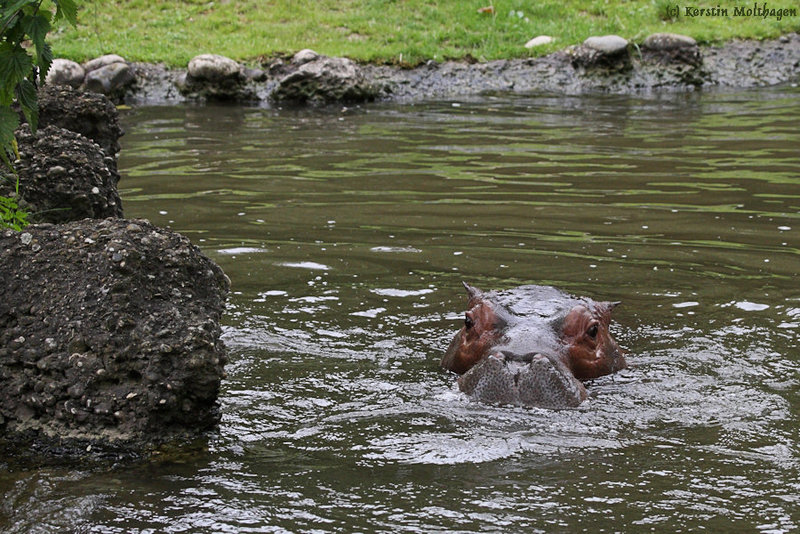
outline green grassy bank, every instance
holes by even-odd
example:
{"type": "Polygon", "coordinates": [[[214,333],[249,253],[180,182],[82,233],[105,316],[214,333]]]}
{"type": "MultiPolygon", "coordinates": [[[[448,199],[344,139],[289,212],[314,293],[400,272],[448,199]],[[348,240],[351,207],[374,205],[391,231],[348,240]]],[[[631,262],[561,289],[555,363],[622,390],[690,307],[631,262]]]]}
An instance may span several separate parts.
{"type": "MultiPolygon", "coordinates": [[[[324,54],[366,61],[412,64],[429,59],[441,60],[468,57],[483,60],[539,55],[583,41],[587,36],[613,33],[637,41],[651,33],[664,31],[687,34],[702,42],[719,42],[735,38],[769,38],[800,29],[800,15],[782,17],[735,14],[734,8],[753,9],[753,1],[714,0],[707,5],[666,0],[442,0],[90,0],[80,1],[78,28],[59,28],[50,36],[56,56],[81,61],[107,53],[117,53],[132,61],[163,62],[172,66],[185,66],[190,58],[201,53],[218,53],[242,61],[291,53],[307,47],[324,54]],[[531,50],[523,48],[528,39],[543,34],[557,38],[553,44],[531,50]],[[707,9],[719,6],[728,9],[728,17],[685,9],[707,9]],[[493,6],[494,13],[478,13],[479,8],[493,6]]],[[[796,0],[777,0],[766,4],[769,9],[800,9],[796,0]]]]}

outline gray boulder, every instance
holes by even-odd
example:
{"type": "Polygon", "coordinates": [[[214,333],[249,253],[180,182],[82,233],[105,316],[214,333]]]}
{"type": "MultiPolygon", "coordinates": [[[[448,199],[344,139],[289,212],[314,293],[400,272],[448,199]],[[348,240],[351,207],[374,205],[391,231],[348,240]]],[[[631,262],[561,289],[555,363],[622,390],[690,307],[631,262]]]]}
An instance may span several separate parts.
{"type": "Polygon", "coordinates": [[[191,99],[233,101],[247,101],[256,99],[255,93],[246,85],[247,79],[241,66],[233,60],[223,56],[211,54],[203,54],[193,58],[189,63],[186,75],[177,81],[177,87],[182,94],[191,99]]]}
{"type": "Polygon", "coordinates": [[[220,55],[210,54],[202,54],[191,59],[188,65],[188,75],[194,79],[200,81],[216,82],[232,78],[238,78],[240,75],[240,67],[238,63],[231,59],[220,55]]]}
{"type": "Polygon", "coordinates": [[[291,62],[295,65],[301,65],[315,60],[319,58],[320,54],[310,49],[302,49],[295,54],[292,58],[291,62]]]}
{"type": "Polygon", "coordinates": [[[135,82],[135,76],[131,67],[127,63],[121,62],[116,62],[99,67],[87,72],[84,82],[84,87],[90,91],[106,95],[113,98],[121,99],[124,95],[125,89],[135,82]]]}
{"type": "Polygon", "coordinates": [[[87,74],[95,70],[117,63],[126,63],[126,60],[121,56],[114,54],[107,54],[91,60],[85,63],[83,67],[87,74]]]}
{"type": "MultiPolygon", "coordinates": [[[[77,133],[54,126],[40,127],[34,136],[26,125],[16,132],[19,147],[20,159],[15,165],[19,178],[20,206],[32,213],[31,220],[38,222],[62,222],[90,218],[122,217],[122,206],[117,189],[119,178],[113,158],[105,154],[96,143],[77,133]]],[[[11,181],[1,180],[0,193],[9,196],[13,191],[11,181]]]]}
{"type": "Polygon", "coordinates": [[[656,63],[667,64],[676,63],[697,66],[702,62],[702,56],[697,42],[691,37],[683,35],[670,33],[657,33],[649,36],[644,40],[641,46],[643,60],[656,63]]]}
{"type": "Polygon", "coordinates": [[[56,58],[52,63],[46,77],[46,85],[53,86],[68,86],[74,88],[78,88],[83,82],[85,75],[85,69],[79,64],[71,60],[56,58]]]}
{"type": "Polygon", "coordinates": [[[314,59],[302,58],[303,63],[292,62],[293,66],[297,65],[295,69],[287,74],[280,80],[270,96],[273,101],[280,103],[310,104],[355,103],[374,100],[381,94],[381,86],[375,84],[366,77],[360,67],[349,59],[319,56],[314,59]]]}
{"type": "Polygon", "coordinates": [[[616,35],[608,35],[604,36],[592,36],[586,39],[582,45],[568,49],[573,66],[589,70],[594,69],[601,69],[613,71],[627,70],[631,68],[631,60],[628,48],[628,40],[616,35]]]}
{"type": "Polygon", "coordinates": [[[194,438],[219,421],[217,397],[226,357],[220,338],[219,324],[230,282],[220,268],[181,235],[140,220],[107,219],[79,221],[62,225],[33,225],[20,232],[0,231],[0,272],[4,273],[4,283],[0,285],[0,449],[7,454],[24,454],[32,450],[65,458],[109,451],[138,454],[168,440],[194,438]]]}
{"type": "Polygon", "coordinates": [[[604,54],[610,55],[623,53],[627,49],[628,41],[620,36],[614,35],[607,35],[605,36],[593,36],[589,37],[584,41],[583,46],[584,46],[604,54]]]}

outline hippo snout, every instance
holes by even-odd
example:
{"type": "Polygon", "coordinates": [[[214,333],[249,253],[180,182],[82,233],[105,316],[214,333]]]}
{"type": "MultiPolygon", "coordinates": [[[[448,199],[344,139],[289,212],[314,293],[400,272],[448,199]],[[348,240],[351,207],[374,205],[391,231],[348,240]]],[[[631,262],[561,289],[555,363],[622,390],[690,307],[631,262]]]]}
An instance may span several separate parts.
{"type": "Polygon", "coordinates": [[[531,353],[520,356],[512,354],[510,359],[506,354],[499,352],[485,358],[458,379],[459,388],[476,400],[489,403],[508,404],[554,408],[576,407],[588,397],[584,385],[572,375],[568,368],[557,359],[551,359],[541,354],[531,353]]]}

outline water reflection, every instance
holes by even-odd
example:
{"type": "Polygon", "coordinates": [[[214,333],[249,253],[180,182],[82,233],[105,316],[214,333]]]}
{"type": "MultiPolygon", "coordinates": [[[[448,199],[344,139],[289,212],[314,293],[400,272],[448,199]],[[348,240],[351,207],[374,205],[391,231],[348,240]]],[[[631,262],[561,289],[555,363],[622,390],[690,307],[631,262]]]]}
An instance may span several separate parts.
{"type": "Polygon", "coordinates": [[[0,477],[5,497],[0,524],[11,532],[77,527],[94,532],[522,531],[739,529],[784,532],[798,528],[798,364],[796,340],[800,317],[797,283],[800,176],[797,88],[756,92],[627,97],[486,96],[457,102],[316,111],[181,107],[133,110],[120,163],[126,213],[183,231],[224,267],[234,284],[224,335],[232,356],[222,398],[223,422],[203,452],[108,472],[43,470],[0,477]],[[464,310],[462,279],[489,289],[538,282],[599,299],[622,300],[613,333],[631,352],[631,370],[590,383],[591,398],[577,409],[558,411],[489,406],[468,402],[435,367],[464,310]]]}

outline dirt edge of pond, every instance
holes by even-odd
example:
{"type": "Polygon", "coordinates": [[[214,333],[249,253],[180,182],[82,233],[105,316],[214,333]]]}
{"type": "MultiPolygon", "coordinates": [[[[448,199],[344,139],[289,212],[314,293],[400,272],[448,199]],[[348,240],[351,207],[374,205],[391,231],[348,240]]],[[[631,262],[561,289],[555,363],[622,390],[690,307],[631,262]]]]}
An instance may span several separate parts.
{"type": "MultiPolygon", "coordinates": [[[[735,40],[719,46],[700,46],[689,37],[672,34],[654,34],[636,44],[617,36],[590,37],[582,45],[572,46],[542,57],[491,61],[482,63],[462,61],[429,62],[412,68],[371,64],[358,64],[348,59],[322,56],[310,50],[302,50],[289,59],[269,59],[254,69],[221,56],[206,54],[194,58],[185,69],[173,69],[150,63],[125,63],[134,75],[123,79],[120,86],[110,86],[109,93],[116,101],[134,105],[213,101],[275,106],[345,104],[378,101],[412,102],[497,92],[577,94],[590,93],[633,94],[656,91],[690,91],[713,88],[750,88],[796,82],[800,77],[800,35],[793,32],[770,41],[735,40]]],[[[118,56],[102,56],[109,61],[125,61],[118,56]]]]}

